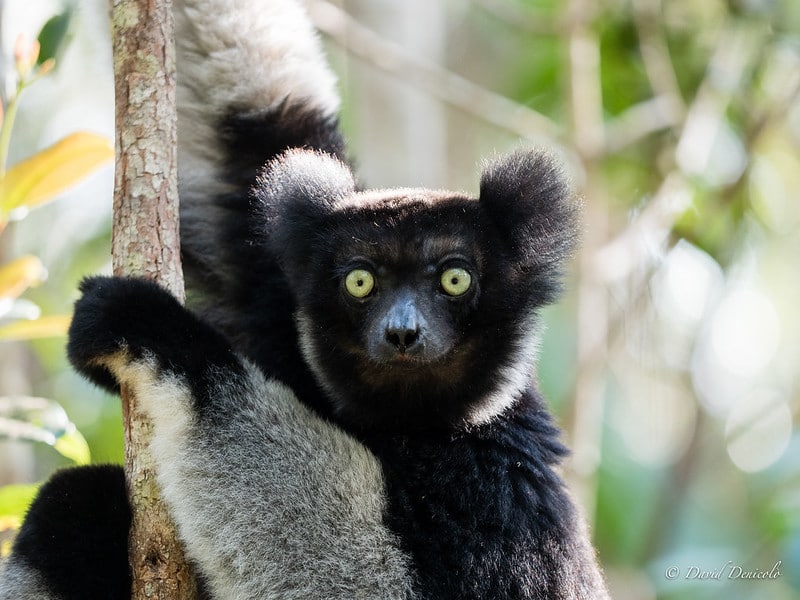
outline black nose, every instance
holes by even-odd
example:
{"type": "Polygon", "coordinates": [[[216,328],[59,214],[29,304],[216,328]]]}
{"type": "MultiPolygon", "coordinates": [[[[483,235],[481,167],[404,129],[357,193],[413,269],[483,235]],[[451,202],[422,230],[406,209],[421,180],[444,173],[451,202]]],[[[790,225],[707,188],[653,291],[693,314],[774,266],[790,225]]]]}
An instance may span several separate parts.
{"type": "Polygon", "coordinates": [[[388,327],[386,330],[386,340],[395,347],[402,353],[413,346],[419,340],[419,330],[406,327],[388,327]]]}

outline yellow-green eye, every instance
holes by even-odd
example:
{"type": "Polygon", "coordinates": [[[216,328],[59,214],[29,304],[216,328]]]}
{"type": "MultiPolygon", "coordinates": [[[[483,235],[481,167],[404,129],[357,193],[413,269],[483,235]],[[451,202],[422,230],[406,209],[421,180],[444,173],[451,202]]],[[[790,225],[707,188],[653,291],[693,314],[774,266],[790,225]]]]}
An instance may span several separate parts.
{"type": "Polygon", "coordinates": [[[363,298],[370,294],[374,287],[375,283],[375,279],[373,275],[370,271],[363,269],[354,269],[347,274],[345,281],[345,288],[350,295],[356,298],[363,298]]]}
{"type": "Polygon", "coordinates": [[[440,282],[443,290],[450,296],[460,296],[466,293],[471,287],[472,278],[469,272],[463,268],[453,267],[445,270],[442,274],[440,282]]]}

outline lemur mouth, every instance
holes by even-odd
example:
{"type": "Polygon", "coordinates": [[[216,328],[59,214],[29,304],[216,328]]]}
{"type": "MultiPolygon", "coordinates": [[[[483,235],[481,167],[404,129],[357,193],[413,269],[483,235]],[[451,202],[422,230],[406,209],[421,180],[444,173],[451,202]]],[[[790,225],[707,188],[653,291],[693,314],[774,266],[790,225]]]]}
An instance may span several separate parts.
{"type": "Polygon", "coordinates": [[[399,384],[411,384],[417,376],[438,378],[444,372],[448,372],[453,366],[454,355],[452,351],[433,356],[428,356],[417,354],[399,352],[391,356],[377,360],[367,355],[367,361],[371,369],[390,377],[410,377],[406,381],[398,380],[399,384]]]}
{"type": "Polygon", "coordinates": [[[380,365],[388,372],[397,372],[410,375],[431,370],[435,368],[435,364],[433,362],[416,357],[401,354],[380,365]]]}
{"type": "Polygon", "coordinates": [[[389,364],[408,365],[414,365],[427,364],[429,361],[423,358],[416,356],[407,354],[402,351],[387,361],[389,364]]]}
{"type": "Polygon", "coordinates": [[[417,357],[401,354],[399,354],[390,358],[378,361],[368,359],[369,367],[373,370],[389,375],[393,373],[406,373],[410,375],[416,373],[427,370],[433,367],[433,362],[417,357]]]}
{"type": "Polygon", "coordinates": [[[365,347],[361,349],[368,360],[374,364],[382,367],[391,368],[413,369],[440,368],[452,359],[456,353],[452,345],[437,347],[429,346],[419,346],[388,348],[385,345],[377,348],[365,347]]]}

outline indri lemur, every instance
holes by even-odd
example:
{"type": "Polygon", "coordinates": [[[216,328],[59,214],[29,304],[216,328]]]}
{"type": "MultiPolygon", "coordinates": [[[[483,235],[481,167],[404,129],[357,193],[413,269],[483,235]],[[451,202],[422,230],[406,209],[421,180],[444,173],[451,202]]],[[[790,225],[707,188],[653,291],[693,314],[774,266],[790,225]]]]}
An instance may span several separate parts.
{"type": "MultiPolygon", "coordinates": [[[[601,599],[607,596],[585,529],[555,469],[566,451],[532,379],[538,336],[537,310],[557,297],[562,269],[575,240],[575,200],[556,163],[539,151],[519,151],[484,165],[477,199],[458,193],[417,189],[361,191],[348,164],[337,120],[338,96],[315,35],[301,6],[290,0],[186,0],[176,2],[182,247],[193,313],[155,285],[134,279],[92,278],[83,282],[69,336],[68,356],[86,377],[112,391],[129,384],[152,420],[159,483],[207,595],[214,598],[347,599],[601,599]]],[[[129,514],[122,471],[114,466],[60,471],[42,488],[19,534],[0,582],[1,599],[129,598],[130,576],[125,555],[129,514]]]]}

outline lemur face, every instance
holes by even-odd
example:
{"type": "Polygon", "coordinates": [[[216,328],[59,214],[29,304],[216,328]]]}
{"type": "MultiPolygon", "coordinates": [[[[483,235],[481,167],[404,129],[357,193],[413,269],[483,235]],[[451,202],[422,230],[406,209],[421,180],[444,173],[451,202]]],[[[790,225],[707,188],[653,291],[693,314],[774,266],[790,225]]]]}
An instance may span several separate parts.
{"type": "Polygon", "coordinates": [[[463,253],[451,254],[439,257],[420,257],[415,260],[384,260],[380,257],[369,257],[359,253],[352,253],[337,269],[341,301],[357,325],[361,339],[352,348],[360,357],[378,367],[390,368],[400,367],[405,371],[413,371],[415,367],[432,364],[445,359],[454,349],[463,335],[465,317],[472,309],[478,296],[479,278],[474,258],[463,253]]]}
{"type": "Polygon", "coordinates": [[[264,207],[270,248],[278,255],[297,304],[297,322],[304,356],[341,417],[377,429],[423,429],[486,421],[505,408],[531,380],[537,342],[536,309],[554,297],[560,265],[574,232],[566,188],[539,155],[519,154],[485,171],[478,200],[459,194],[414,189],[356,192],[348,168],[329,157],[295,150],[267,168],[255,196],[264,207]]]}
{"type": "Polygon", "coordinates": [[[363,207],[343,211],[337,218],[332,219],[327,234],[337,242],[329,255],[318,255],[317,292],[300,300],[301,310],[315,314],[314,321],[326,318],[327,331],[305,332],[317,339],[316,347],[325,346],[356,366],[356,377],[366,386],[396,398],[413,393],[423,397],[427,392],[459,388],[467,378],[467,366],[481,354],[481,345],[474,318],[482,306],[483,274],[486,263],[476,222],[476,203],[466,198],[441,196],[425,191],[408,191],[395,195],[359,194],[355,200],[363,207]]]}

